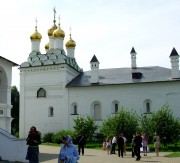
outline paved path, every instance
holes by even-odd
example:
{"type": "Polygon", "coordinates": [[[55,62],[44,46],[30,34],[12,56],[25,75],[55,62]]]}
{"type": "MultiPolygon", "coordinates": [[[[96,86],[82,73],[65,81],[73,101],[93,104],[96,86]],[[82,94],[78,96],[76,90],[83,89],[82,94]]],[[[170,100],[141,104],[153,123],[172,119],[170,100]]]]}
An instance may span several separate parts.
{"type": "MultiPolygon", "coordinates": [[[[121,163],[119,162],[128,163],[137,163],[137,160],[136,162],[134,157],[133,159],[130,152],[127,152],[126,156],[123,157],[125,158],[119,158],[117,154],[109,155],[108,155],[106,151],[91,149],[85,149],[85,155],[80,157],[79,163],[121,163]]],[[[43,163],[57,163],[57,160],[60,147],[53,147],[41,145],[40,148],[40,162],[43,163]]],[[[148,156],[143,156],[141,153],[141,159],[139,162],[159,163],[180,163],[180,157],[174,158],[168,158],[163,156],[169,153],[165,152],[160,152],[160,156],[158,157],[156,157],[154,152],[151,153],[148,153],[148,156]]]]}

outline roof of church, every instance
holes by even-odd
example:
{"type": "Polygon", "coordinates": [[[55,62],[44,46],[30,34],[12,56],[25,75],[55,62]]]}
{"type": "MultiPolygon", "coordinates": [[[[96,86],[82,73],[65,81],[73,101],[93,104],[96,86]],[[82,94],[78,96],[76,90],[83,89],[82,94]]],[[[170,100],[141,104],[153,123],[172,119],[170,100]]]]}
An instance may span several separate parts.
{"type": "Polygon", "coordinates": [[[23,68],[33,67],[42,66],[52,65],[67,64],[74,68],[75,69],[80,72],[82,72],[82,70],[78,65],[75,58],[68,57],[65,53],[64,49],[50,49],[46,54],[42,54],[39,52],[32,51],[29,55],[28,60],[27,62],[23,62],[20,67],[23,68]]]}
{"type": "Polygon", "coordinates": [[[90,62],[90,63],[93,62],[100,62],[96,59],[98,58],[94,55],[90,62]]]}
{"type": "Polygon", "coordinates": [[[173,48],[171,53],[170,56],[178,56],[178,54],[175,48],[173,48]]]}
{"type": "Polygon", "coordinates": [[[99,83],[95,84],[91,84],[90,79],[91,81],[91,71],[87,71],[83,73],[78,76],[73,80],[69,83],[68,82],[67,87],[79,87],[97,85],[101,86],[106,85],[117,85],[124,84],[139,83],[158,82],[170,81],[179,80],[180,82],[180,79],[172,79],[171,76],[171,69],[161,67],[157,66],[153,66],[151,67],[139,67],[135,69],[129,68],[121,68],[103,69],[99,69],[99,83]],[[135,73],[135,77],[134,75],[135,73]]]}
{"type": "Polygon", "coordinates": [[[135,49],[134,48],[133,46],[132,49],[130,53],[136,53],[135,49]]]}
{"type": "Polygon", "coordinates": [[[7,61],[13,64],[13,66],[18,66],[18,64],[7,59],[1,56],[0,55],[0,59],[6,60],[7,61]]]}

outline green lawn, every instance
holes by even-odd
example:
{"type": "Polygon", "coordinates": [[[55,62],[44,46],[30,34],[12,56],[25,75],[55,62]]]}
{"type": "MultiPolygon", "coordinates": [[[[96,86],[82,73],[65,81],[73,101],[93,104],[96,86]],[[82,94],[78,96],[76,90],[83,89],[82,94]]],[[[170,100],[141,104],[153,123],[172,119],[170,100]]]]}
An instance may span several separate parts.
{"type": "Polygon", "coordinates": [[[180,152],[176,152],[174,153],[170,153],[172,154],[165,155],[165,157],[180,157],[180,152]]]}
{"type": "MultiPolygon", "coordinates": [[[[172,144],[171,144],[166,147],[161,146],[160,148],[160,152],[172,152],[172,154],[166,156],[169,157],[180,157],[180,144],[179,144],[176,146],[172,144]]],[[[102,142],[88,142],[85,147],[85,148],[96,149],[102,149],[102,142]]],[[[50,143],[42,143],[42,145],[46,145],[59,147],[63,145],[62,144],[50,143]]],[[[149,146],[151,152],[154,152],[154,145],[152,144],[147,145],[149,146]]],[[[127,151],[131,151],[131,145],[129,144],[127,144],[127,151]]],[[[76,143],[75,145],[77,145],[76,143]]]]}

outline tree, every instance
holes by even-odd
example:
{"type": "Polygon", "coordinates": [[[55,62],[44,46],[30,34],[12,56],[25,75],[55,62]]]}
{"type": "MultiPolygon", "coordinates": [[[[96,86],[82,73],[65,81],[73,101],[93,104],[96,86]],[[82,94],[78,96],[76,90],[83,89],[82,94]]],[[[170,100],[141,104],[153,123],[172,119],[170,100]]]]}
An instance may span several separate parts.
{"type": "Polygon", "coordinates": [[[103,123],[101,127],[101,132],[102,132],[104,136],[108,136],[113,137],[113,135],[117,134],[118,135],[122,133],[124,133],[127,139],[130,140],[132,139],[132,135],[135,134],[136,131],[139,130],[139,124],[138,122],[139,118],[137,114],[132,110],[133,111],[129,111],[126,109],[122,108],[121,110],[114,115],[112,116],[107,116],[107,118],[103,123]]]}
{"type": "Polygon", "coordinates": [[[140,130],[145,133],[147,134],[145,135],[147,135],[149,140],[153,140],[152,139],[154,135],[154,130],[152,126],[153,126],[152,123],[152,114],[148,115],[141,115],[140,122],[141,120],[140,124],[141,128],[140,126],[141,129],[140,130]]]}
{"type": "Polygon", "coordinates": [[[18,132],[19,130],[19,94],[18,90],[16,86],[12,86],[11,89],[11,103],[13,107],[12,107],[11,111],[11,115],[13,119],[11,125],[11,130],[12,134],[14,134],[18,132]]]}
{"type": "Polygon", "coordinates": [[[98,128],[98,126],[90,116],[85,117],[80,115],[81,116],[78,116],[75,120],[74,118],[75,125],[73,127],[75,130],[76,137],[77,136],[81,134],[84,134],[88,140],[91,140],[93,136],[93,135],[98,128]]]}
{"type": "Polygon", "coordinates": [[[153,113],[152,117],[152,121],[151,121],[154,132],[156,132],[160,137],[161,138],[166,137],[167,142],[172,143],[177,143],[180,137],[180,124],[179,119],[178,119],[173,116],[173,112],[170,110],[168,105],[165,105],[161,107],[160,110],[154,113],[153,113]]]}

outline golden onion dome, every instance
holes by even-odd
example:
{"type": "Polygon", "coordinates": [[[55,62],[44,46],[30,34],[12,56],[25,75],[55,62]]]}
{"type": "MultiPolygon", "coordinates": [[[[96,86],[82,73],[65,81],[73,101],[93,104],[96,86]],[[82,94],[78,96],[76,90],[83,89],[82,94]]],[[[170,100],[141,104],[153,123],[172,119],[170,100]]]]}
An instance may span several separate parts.
{"type": "Polygon", "coordinates": [[[57,27],[55,23],[48,31],[48,36],[53,36],[53,32],[57,29],[57,27]]]}
{"type": "Polygon", "coordinates": [[[66,42],[66,48],[76,47],[74,46],[76,46],[76,42],[71,38],[71,34],[70,33],[70,37],[69,41],[66,42]]]}
{"type": "Polygon", "coordinates": [[[48,36],[53,36],[53,32],[57,29],[55,17],[56,12],[55,8],[53,9],[54,13],[54,18],[53,22],[54,24],[48,31],[48,36]]]}
{"type": "Polygon", "coordinates": [[[37,30],[37,26],[35,26],[35,31],[30,37],[31,40],[41,40],[42,36],[37,30]]]}
{"type": "Polygon", "coordinates": [[[45,49],[48,50],[49,48],[49,42],[45,45],[45,49]]]}
{"type": "Polygon", "coordinates": [[[64,31],[60,28],[60,24],[58,24],[58,28],[53,32],[53,36],[56,38],[64,38],[65,36],[65,35],[64,31]]]}

